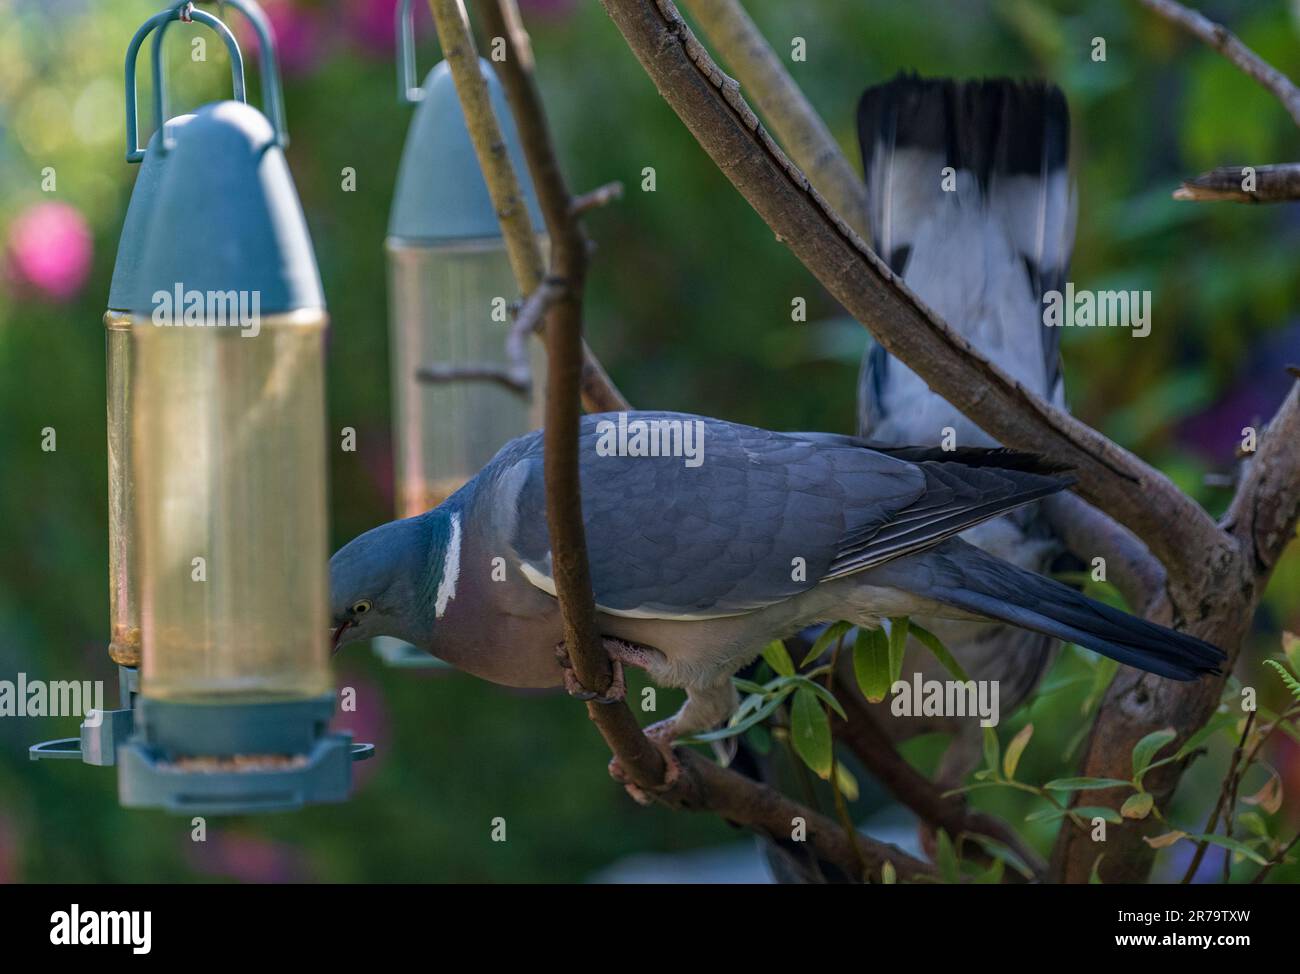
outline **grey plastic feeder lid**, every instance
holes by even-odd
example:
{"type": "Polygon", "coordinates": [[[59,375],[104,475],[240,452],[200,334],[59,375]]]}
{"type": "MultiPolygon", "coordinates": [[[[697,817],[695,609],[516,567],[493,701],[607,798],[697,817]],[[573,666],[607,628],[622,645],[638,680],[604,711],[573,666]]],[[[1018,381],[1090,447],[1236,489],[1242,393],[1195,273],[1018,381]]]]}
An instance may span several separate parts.
{"type": "MultiPolygon", "coordinates": [[[[471,142],[448,62],[442,61],[429,72],[403,149],[389,224],[389,235],[406,241],[433,243],[452,240],[500,236],[500,227],[471,142]]],[[[480,58],[480,70],[487,81],[491,99],[512,162],[517,173],[533,227],[540,235],[545,228],[521,149],[514,121],[495,73],[486,61],[480,58]]]]}
{"type": "MultiPolygon", "coordinates": [[[[156,131],[149,142],[143,159],[138,170],[123,224],[110,285],[107,309],[113,311],[129,311],[135,289],[146,240],[147,228],[164,170],[164,163],[168,156],[155,151],[161,135],[156,131]]],[[[170,119],[166,124],[169,137],[173,135],[194,116],[187,114],[170,119]]],[[[150,288],[150,293],[159,288],[150,288]]]]}
{"type": "Polygon", "coordinates": [[[259,110],[239,101],[224,101],[201,107],[187,124],[170,134],[175,145],[157,147],[165,156],[132,299],[136,312],[151,313],[153,292],[183,286],[186,291],[259,292],[261,315],[325,307],[320,277],[300,201],[271,124],[259,110]]]}

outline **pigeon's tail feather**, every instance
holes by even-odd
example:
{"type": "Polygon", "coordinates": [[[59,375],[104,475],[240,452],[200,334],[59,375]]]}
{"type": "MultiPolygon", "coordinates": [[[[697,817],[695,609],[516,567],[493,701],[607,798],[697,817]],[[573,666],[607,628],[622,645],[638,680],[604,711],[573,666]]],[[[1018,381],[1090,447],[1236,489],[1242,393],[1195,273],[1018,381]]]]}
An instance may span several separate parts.
{"type": "MultiPolygon", "coordinates": [[[[1063,289],[1074,237],[1076,201],[1068,173],[1069,113],[1062,90],[1048,83],[1000,78],[966,81],[901,74],[892,81],[866,88],[858,104],[857,125],[869,203],[868,219],[873,248],[927,305],[986,355],[1028,387],[1049,400],[1061,400],[1058,330],[1042,326],[1042,296],[1063,289]]],[[[937,435],[934,417],[919,405],[933,395],[874,342],[869,347],[859,379],[859,431],[898,442],[927,441],[937,435]]]]}
{"type": "Polygon", "coordinates": [[[1211,644],[1128,614],[1090,598],[1055,580],[1029,572],[987,555],[971,545],[953,541],[920,556],[932,574],[925,594],[947,605],[1081,645],[1125,664],[1172,679],[1187,681],[1208,673],[1218,673],[1226,655],[1211,644]]]}

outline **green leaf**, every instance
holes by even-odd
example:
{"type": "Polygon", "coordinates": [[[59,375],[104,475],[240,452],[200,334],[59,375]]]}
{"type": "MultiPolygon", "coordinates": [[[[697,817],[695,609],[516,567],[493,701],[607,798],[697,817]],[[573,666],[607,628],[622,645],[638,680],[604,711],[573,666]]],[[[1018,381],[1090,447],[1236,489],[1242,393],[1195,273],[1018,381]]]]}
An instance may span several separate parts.
{"type": "Polygon", "coordinates": [[[1104,852],[1095,859],[1090,872],[1089,884],[1096,885],[1102,884],[1099,874],[1099,870],[1100,862],[1106,857],[1104,852]]]}
{"type": "Polygon", "coordinates": [[[952,842],[945,830],[939,829],[937,837],[937,849],[936,862],[943,882],[953,884],[960,881],[960,871],[959,862],[952,842]]]}
{"type": "Polygon", "coordinates": [[[726,727],[711,731],[692,735],[681,739],[683,743],[704,743],[734,737],[765,721],[795,688],[788,687],[770,698],[756,711],[743,719],[733,716],[731,723],[726,727]]]}
{"type": "Polygon", "coordinates": [[[910,634],[923,644],[955,678],[963,682],[969,682],[969,678],[964,670],[944,645],[935,635],[912,621],[909,626],[910,634]]]}
{"type": "Polygon", "coordinates": [[[1222,847],[1240,855],[1259,865],[1266,865],[1267,861],[1262,855],[1248,845],[1232,838],[1216,834],[1189,834],[1186,837],[1194,841],[1204,841],[1222,847]]]}
{"type": "Polygon", "coordinates": [[[842,796],[849,802],[854,802],[859,798],[860,790],[856,777],[840,762],[836,762],[834,769],[834,781],[842,796]]]}
{"type": "Polygon", "coordinates": [[[1132,753],[1132,763],[1135,779],[1140,779],[1157,753],[1177,736],[1176,731],[1171,727],[1149,733],[1134,746],[1132,753]]]}
{"type": "Polygon", "coordinates": [[[1121,807],[1120,813],[1123,818],[1139,820],[1147,817],[1154,806],[1153,796],[1147,792],[1137,792],[1127,798],[1121,807]]]}
{"type": "Polygon", "coordinates": [[[1283,682],[1295,697],[1300,702],[1300,680],[1297,680],[1280,662],[1270,659],[1265,659],[1264,664],[1273,667],[1278,672],[1283,682]]]}
{"type": "Polygon", "coordinates": [[[1000,746],[995,730],[989,726],[983,729],[983,750],[986,768],[996,777],[999,766],[1000,746]]]}
{"type": "Polygon", "coordinates": [[[1178,750],[1173,757],[1177,759],[1185,758],[1198,748],[1216,733],[1235,723],[1236,717],[1230,712],[1221,712],[1212,716],[1208,722],[1191,736],[1178,750]]]}
{"type": "Polygon", "coordinates": [[[810,690],[824,702],[843,719],[848,720],[847,715],[832,693],[825,687],[813,681],[797,675],[792,680],[796,687],[800,687],[810,690]]]}
{"type": "Polygon", "coordinates": [[[889,680],[890,686],[900,679],[903,665],[903,660],[909,632],[909,617],[890,618],[889,641],[889,680]]]}
{"type": "Polygon", "coordinates": [[[1124,786],[1132,787],[1132,782],[1127,780],[1111,778],[1079,777],[1069,777],[1050,781],[1043,788],[1055,791],[1072,791],[1095,790],[1124,786]]]}
{"type": "Polygon", "coordinates": [[[823,655],[833,644],[837,642],[852,628],[852,624],[846,621],[839,621],[828,626],[816,640],[810,650],[801,663],[801,668],[805,667],[823,655]]]}
{"type": "Polygon", "coordinates": [[[1005,844],[981,834],[973,833],[968,837],[982,847],[989,856],[1005,863],[1029,880],[1034,878],[1033,871],[1017,853],[1005,844]]]}
{"type": "Polygon", "coordinates": [[[1019,761],[1033,733],[1033,724],[1029,723],[1024,726],[1013,738],[1008,744],[1003,761],[1003,769],[1007,779],[1014,780],[1019,761]]]}
{"type": "Polygon", "coordinates": [[[772,668],[777,673],[784,676],[793,676],[795,672],[794,664],[784,644],[779,640],[775,640],[765,646],[761,653],[762,657],[772,668]]]}
{"type": "Polygon", "coordinates": [[[824,779],[829,778],[832,767],[832,745],[829,719],[815,694],[805,687],[800,687],[795,691],[791,715],[791,740],[796,752],[817,775],[824,779]]]}
{"type": "Polygon", "coordinates": [[[1092,712],[1096,707],[1118,671],[1119,663],[1107,657],[1098,656],[1097,661],[1092,670],[1092,680],[1090,690],[1081,707],[1081,714],[1085,716],[1092,712]]]}
{"type": "Polygon", "coordinates": [[[889,649],[887,639],[883,631],[859,628],[853,649],[854,672],[861,691],[869,702],[876,703],[884,699],[890,689],[889,672],[889,649]]]}
{"type": "Polygon", "coordinates": [[[974,879],[974,884],[980,884],[997,885],[1001,883],[1005,869],[1005,863],[1001,860],[994,860],[989,869],[977,875],[974,879]]]}

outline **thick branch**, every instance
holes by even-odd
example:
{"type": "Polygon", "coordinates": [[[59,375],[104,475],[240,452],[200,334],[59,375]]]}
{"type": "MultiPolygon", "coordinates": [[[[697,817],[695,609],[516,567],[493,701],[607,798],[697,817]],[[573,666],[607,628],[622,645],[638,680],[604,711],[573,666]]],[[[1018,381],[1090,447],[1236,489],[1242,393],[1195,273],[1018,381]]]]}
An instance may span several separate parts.
{"type": "Polygon", "coordinates": [[[788,153],[830,205],[863,239],[870,239],[865,182],[846,159],[830,131],[738,0],[684,0],[684,5],[722,59],[735,74],[788,153]]]}
{"type": "Polygon", "coordinates": [[[1267,579],[1286,546],[1296,535],[1297,519],[1300,515],[1300,382],[1295,382],[1278,411],[1259,436],[1255,453],[1246,461],[1237,492],[1224,520],[1224,527],[1238,539],[1261,581],[1267,579]]]}
{"type": "Polygon", "coordinates": [[[1043,455],[1076,470],[1081,494],[1141,537],[1170,572],[1171,583],[1180,583],[1198,573],[1205,557],[1223,552],[1229,544],[1208,514],[1159,472],[1092,429],[1028,391],[987,360],[916,298],[822,199],[773,142],[739,94],[738,85],[715,65],[668,0],[601,0],[663,96],[713,160],[772,229],[840,303],[872,332],[885,348],[919,374],[929,386],[1006,445],[1043,455]]]}
{"type": "MultiPolygon", "coordinates": [[[[1233,668],[1259,598],[1283,549],[1295,536],[1300,509],[1300,386],[1297,382],[1259,438],[1255,454],[1247,462],[1238,490],[1222,524],[1238,553],[1225,562],[1206,562],[1195,618],[1183,620],[1195,633],[1229,651],[1223,676],[1180,684],[1123,668],[1106,693],[1091,732],[1080,773],[1090,777],[1127,777],[1132,749],[1147,733],[1172,726],[1179,735],[1169,748],[1176,748],[1207,721],[1219,704],[1226,676],[1233,668]]],[[[1160,826],[1149,820],[1111,829],[1100,877],[1107,883],[1145,881],[1154,855],[1140,838],[1160,826]]],[[[1086,882],[1097,849],[1084,832],[1062,829],[1053,853],[1052,876],[1062,882],[1086,882]]],[[[1144,786],[1163,808],[1176,788],[1186,765],[1172,762],[1144,778],[1144,786]]],[[[1123,792],[1089,792],[1088,804],[1113,804],[1123,799],[1123,792]]]]}
{"type": "Polygon", "coordinates": [[[1137,0],[1144,6],[1175,24],[1219,53],[1275,96],[1291,116],[1296,124],[1300,126],[1300,90],[1288,77],[1266,62],[1244,44],[1227,28],[1172,0],[1137,0]]]}
{"type": "Polygon", "coordinates": [[[1267,203],[1300,200],[1300,164],[1289,163],[1248,167],[1220,167],[1185,181],[1173,194],[1173,199],[1191,201],[1226,201],[1252,203],[1267,203]]]}
{"type": "Polygon", "coordinates": [[[844,828],[828,817],[804,807],[776,790],[714,763],[694,751],[682,750],[683,772],[674,788],[665,797],[668,802],[684,809],[707,810],[770,837],[788,839],[793,835],[797,818],[806,823],[806,840],[821,859],[834,863],[849,876],[861,875],[860,862],[865,861],[869,873],[868,880],[877,881],[884,862],[892,862],[900,882],[935,876],[934,868],[893,846],[858,834],[856,852],[844,828]]]}

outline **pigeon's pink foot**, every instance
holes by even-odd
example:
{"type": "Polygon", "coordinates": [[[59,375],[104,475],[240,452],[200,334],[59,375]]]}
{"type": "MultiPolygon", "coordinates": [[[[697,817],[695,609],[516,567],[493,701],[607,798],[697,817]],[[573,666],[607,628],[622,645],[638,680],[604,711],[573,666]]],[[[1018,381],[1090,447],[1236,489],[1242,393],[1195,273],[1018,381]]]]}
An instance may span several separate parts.
{"type": "Polygon", "coordinates": [[[567,693],[577,699],[586,701],[591,700],[604,704],[618,703],[626,697],[626,681],[622,662],[610,649],[609,643],[613,640],[603,640],[611,658],[612,679],[603,696],[584,687],[578,678],[564,642],[557,644],[555,652],[558,661],[563,669],[564,686],[567,693]]]}
{"type": "Polygon", "coordinates": [[[611,661],[613,674],[612,682],[603,695],[599,695],[583,686],[576,676],[565,642],[556,645],[556,657],[563,669],[565,691],[578,699],[608,704],[622,701],[626,694],[626,683],[624,671],[624,664],[646,669],[657,663],[662,663],[664,657],[656,650],[619,639],[607,636],[602,638],[602,644],[611,661]]]}
{"type": "Polygon", "coordinates": [[[645,729],[646,738],[660,752],[665,764],[664,778],[660,784],[651,788],[643,788],[632,781],[616,756],[609,762],[609,773],[613,779],[623,784],[628,794],[639,804],[644,806],[653,804],[658,796],[671,789],[680,777],[683,769],[672,748],[672,743],[677,735],[675,718],[668,718],[645,729]]]}

